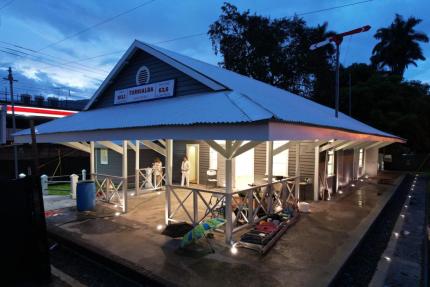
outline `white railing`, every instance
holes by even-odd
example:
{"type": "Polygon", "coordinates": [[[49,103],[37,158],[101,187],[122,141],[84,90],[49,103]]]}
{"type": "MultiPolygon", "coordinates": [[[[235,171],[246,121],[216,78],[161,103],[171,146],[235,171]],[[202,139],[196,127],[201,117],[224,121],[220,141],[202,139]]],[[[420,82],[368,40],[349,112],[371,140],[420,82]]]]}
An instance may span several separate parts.
{"type": "Polygon", "coordinates": [[[124,203],[124,193],[122,192],[122,188],[126,181],[123,177],[103,174],[92,174],[92,177],[95,183],[96,187],[96,196],[97,200],[105,201],[105,202],[118,204],[122,206],[124,203]]]}
{"type": "Polygon", "coordinates": [[[155,175],[155,171],[154,168],[148,167],[149,168],[144,168],[136,170],[136,175],[138,178],[136,189],[136,191],[147,191],[158,190],[162,188],[166,185],[166,176],[165,167],[162,167],[162,171],[160,176],[161,177],[157,179],[157,175],[155,175]]]}
{"type": "Polygon", "coordinates": [[[167,221],[171,222],[184,221],[188,221],[195,225],[208,218],[217,217],[222,217],[226,218],[225,214],[226,206],[226,196],[232,196],[231,204],[233,212],[232,217],[232,222],[233,232],[255,223],[267,217],[268,215],[281,210],[287,206],[287,203],[296,203],[295,187],[298,182],[298,177],[290,177],[282,180],[253,187],[243,190],[233,192],[229,195],[223,190],[213,190],[173,185],[166,186],[169,197],[167,207],[167,221]]]}
{"type": "Polygon", "coordinates": [[[48,195],[49,194],[49,190],[53,191],[57,190],[58,191],[69,191],[71,194],[72,198],[76,198],[76,187],[77,183],[80,179],[82,180],[86,180],[86,171],[84,168],[81,175],[74,174],[66,175],[51,176],[43,175],[40,177],[41,183],[42,191],[44,195],[48,195]],[[67,184],[70,186],[68,190],[66,190],[63,188],[55,188],[55,185],[59,185],[62,184],[67,184]]]}

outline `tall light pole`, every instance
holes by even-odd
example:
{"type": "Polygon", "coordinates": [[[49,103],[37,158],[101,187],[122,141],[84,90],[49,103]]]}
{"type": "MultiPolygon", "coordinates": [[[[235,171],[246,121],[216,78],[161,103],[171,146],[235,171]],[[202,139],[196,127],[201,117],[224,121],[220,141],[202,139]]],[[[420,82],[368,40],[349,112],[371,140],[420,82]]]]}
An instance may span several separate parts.
{"type": "MultiPolygon", "coordinates": [[[[8,81],[9,81],[10,89],[11,101],[12,121],[12,128],[13,134],[16,133],[16,122],[15,115],[14,98],[13,83],[17,81],[18,80],[14,80],[11,67],[9,67],[8,72],[8,76],[4,79],[8,81]]],[[[13,140],[14,160],[14,162],[15,178],[18,179],[18,162],[17,147],[15,144],[14,140],[13,140]]]]}
{"type": "Polygon", "coordinates": [[[333,41],[336,47],[336,57],[335,61],[336,67],[336,78],[335,89],[336,89],[335,96],[335,117],[338,118],[339,106],[339,70],[340,62],[339,64],[340,50],[340,46],[343,40],[343,37],[363,32],[369,31],[371,27],[371,26],[368,25],[352,30],[342,33],[334,35],[321,42],[313,44],[310,46],[310,50],[314,50],[321,47],[331,43],[333,41]]]}

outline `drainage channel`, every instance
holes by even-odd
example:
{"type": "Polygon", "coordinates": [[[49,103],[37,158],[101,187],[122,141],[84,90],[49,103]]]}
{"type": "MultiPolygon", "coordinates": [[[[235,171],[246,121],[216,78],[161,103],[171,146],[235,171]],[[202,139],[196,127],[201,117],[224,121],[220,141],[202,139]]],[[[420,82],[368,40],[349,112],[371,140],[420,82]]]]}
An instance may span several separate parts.
{"type": "MultiPolygon", "coordinates": [[[[50,235],[50,241],[51,245],[50,256],[51,264],[54,270],[58,270],[70,278],[84,286],[105,287],[122,286],[126,287],[149,286],[166,286],[166,285],[133,270],[123,265],[114,262],[90,250],[74,244],[62,238],[50,235]]],[[[66,281],[69,285],[74,286],[76,285],[66,281]]]]}
{"type": "Polygon", "coordinates": [[[402,181],[389,201],[385,206],[366,234],[362,239],[350,257],[339,271],[330,285],[334,287],[341,286],[368,286],[374,274],[381,256],[386,248],[392,234],[393,229],[407,197],[409,187],[413,179],[412,174],[407,174],[402,181]]]}

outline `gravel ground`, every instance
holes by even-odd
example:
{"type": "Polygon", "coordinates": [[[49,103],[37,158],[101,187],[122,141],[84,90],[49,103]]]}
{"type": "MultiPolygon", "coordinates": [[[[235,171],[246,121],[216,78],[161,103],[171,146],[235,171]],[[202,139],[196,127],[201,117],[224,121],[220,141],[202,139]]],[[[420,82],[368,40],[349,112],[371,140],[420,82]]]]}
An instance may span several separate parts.
{"type": "Polygon", "coordinates": [[[352,256],[348,260],[333,282],[331,286],[355,286],[360,287],[368,286],[373,276],[380,258],[386,248],[395,224],[406,198],[408,188],[413,179],[412,175],[407,175],[396,191],[391,200],[386,206],[363,239],[352,256]]]}

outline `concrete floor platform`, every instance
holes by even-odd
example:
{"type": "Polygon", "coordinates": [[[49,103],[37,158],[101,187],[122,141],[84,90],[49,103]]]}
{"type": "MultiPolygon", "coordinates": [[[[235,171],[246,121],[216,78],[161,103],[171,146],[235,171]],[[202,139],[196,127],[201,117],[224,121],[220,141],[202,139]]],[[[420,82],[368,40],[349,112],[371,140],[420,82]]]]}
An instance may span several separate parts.
{"type": "Polygon", "coordinates": [[[344,194],[335,200],[315,203],[311,203],[311,213],[303,214],[297,224],[287,231],[268,254],[261,256],[256,252],[240,248],[237,254],[233,255],[224,243],[222,234],[217,234],[212,242],[216,252],[211,254],[204,240],[192,247],[185,249],[179,249],[180,241],[163,236],[157,226],[164,223],[164,195],[156,193],[135,197],[129,201],[130,213],[116,217],[109,207],[98,205],[97,212],[90,214],[78,214],[73,207],[59,210],[58,215],[47,218],[49,232],[83,246],[155,279],[166,285],[196,286],[325,286],[329,284],[393,193],[396,183],[400,181],[401,175],[384,173],[383,177],[389,180],[379,181],[380,177],[362,182],[357,182],[355,187],[350,190],[344,189],[344,194]]]}

